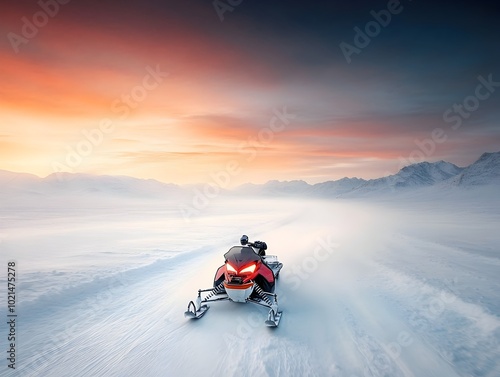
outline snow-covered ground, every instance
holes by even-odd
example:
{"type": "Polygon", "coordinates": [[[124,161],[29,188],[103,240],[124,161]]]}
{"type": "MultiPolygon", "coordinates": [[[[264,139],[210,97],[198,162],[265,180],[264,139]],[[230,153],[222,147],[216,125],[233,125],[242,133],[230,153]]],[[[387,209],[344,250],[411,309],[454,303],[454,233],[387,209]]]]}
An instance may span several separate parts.
{"type": "MultiPolygon", "coordinates": [[[[186,222],[178,211],[178,203],[161,200],[74,198],[22,198],[2,202],[0,230],[1,265],[15,259],[17,266],[17,370],[8,370],[5,358],[0,369],[0,376],[340,376],[351,377],[378,376],[500,376],[500,201],[496,189],[483,191],[473,190],[436,195],[430,192],[399,198],[313,200],[301,198],[273,199],[234,197],[219,197],[199,215],[186,222]],[[222,255],[244,234],[268,242],[269,254],[277,254],[284,265],[277,289],[284,314],[278,329],[265,328],[266,309],[260,307],[226,302],[212,304],[209,312],[201,320],[189,321],[182,316],[189,300],[194,299],[198,288],[210,288],[216,268],[223,262],[222,255]]],[[[7,350],[7,328],[2,325],[1,350],[7,350]]],[[[6,303],[6,289],[1,289],[0,302],[6,303]]],[[[0,274],[1,286],[6,287],[6,274],[0,274]]],[[[7,317],[3,303],[2,322],[7,317]]]]}

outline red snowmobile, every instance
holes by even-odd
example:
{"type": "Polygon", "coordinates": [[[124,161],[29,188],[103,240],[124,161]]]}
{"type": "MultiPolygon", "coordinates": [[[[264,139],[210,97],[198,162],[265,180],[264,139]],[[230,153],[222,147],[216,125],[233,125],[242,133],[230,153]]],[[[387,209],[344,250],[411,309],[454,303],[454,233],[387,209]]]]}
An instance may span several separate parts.
{"type": "Polygon", "coordinates": [[[283,264],[279,262],[276,256],[268,256],[264,254],[267,247],[266,242],[257,241],[253,243],[248,242],[248,236],[242,236],[241,241],[241,246],[233,246],[228,252],[224,254],[225,262],[217,271],[214,279],[213,288],[198,290],[197,300],[189,302],[185,316],[192,319],[196,319],[202,317],[210,307],[206,303],[227,300],[240,303],[248,302],[269,308],[269,312],[266,325],[272,327],[278,327],[282,312],[278,310],[278,300],[275,291],[275,283],[283,264]]]}

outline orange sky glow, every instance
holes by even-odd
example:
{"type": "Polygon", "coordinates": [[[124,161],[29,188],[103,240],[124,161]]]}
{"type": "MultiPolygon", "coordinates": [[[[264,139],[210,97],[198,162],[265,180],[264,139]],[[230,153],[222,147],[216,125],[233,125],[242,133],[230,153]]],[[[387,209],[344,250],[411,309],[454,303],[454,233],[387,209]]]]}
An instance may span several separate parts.
{"type": "MultiPolygon", "coordinates": [[[[231,39],[230,31],[255,26],[242,12],[226,24],[221,24],[210,8],[190,12],[191,25],[181,13],[164,18],[149,10],[146,17],[137,17],[132,9],[125,7],[120,12],[109,3],[88,9],[75,2],[60,6],[59,12],[16,52],[6,37],[1,45],[0,128],[0,169],[30,173],[43,176],[60,171],[132,176],[182,184],[205,182],[234,161],[241,169],[231,182],[233,186],[247,182],[262,183],[272,179],[288,180],[301,179],[313,183],[350,176],[372,178],[396,172],[400,167],[400,157],[407,158],[416,147],[415,140],[427,138],[434,127],[443,127],[442,113],[446,108],[438,108],[433,115],[405,116],[406,103],[395,102],[389,113],[371,114],[387,90],[366,79],[374,70],[367,64],[355,72],[344,62],[337,61],[311,68],[305,63],[290,58],[300,46],[280,34],[267,35],[256,28],[241,34],[242,44],[231,39]],[[378,94],[370,97],[369,93],[375,86],[378,94]]],[[[469,162],[481,145],[488,149],[488,133],[474,135],[467,141],[476,147],[460,160],[455,152],[461,145],[459,133],[448,130],[449,141],[427,159],[432,160],[450,157],[454,163],[469,162]]],[[[21,33],[22,17],[30,17],[39,10],[34,2],[14,6],[2,15],[2,33],[21,33]]],[[[306,42],[313,48],[319,41],[306,42]]]]}

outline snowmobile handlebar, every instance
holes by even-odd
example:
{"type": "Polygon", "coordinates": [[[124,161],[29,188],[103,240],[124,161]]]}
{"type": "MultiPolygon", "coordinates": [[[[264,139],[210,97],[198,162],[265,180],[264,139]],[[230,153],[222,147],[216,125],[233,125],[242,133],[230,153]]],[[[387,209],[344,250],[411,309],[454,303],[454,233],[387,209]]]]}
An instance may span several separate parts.
{"type": "Polygon", "coordinates": [[[254,242],[248,242],[248,245],[256,248],[262,250],[267,250],[267,244],[265,242],[261,241],[256,241],[254,242]]]}

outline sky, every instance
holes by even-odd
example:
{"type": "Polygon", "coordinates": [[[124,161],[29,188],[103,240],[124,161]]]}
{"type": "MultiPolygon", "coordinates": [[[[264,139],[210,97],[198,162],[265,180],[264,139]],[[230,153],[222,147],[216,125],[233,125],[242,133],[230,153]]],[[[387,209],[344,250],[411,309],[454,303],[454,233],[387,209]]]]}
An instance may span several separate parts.
{"type": "Polygon", "coordinates": [[[463,167],[475,161],[482,153],[500,151],[500,51],[498,47],[500,7],[492,2],[403,0],[377,1],[324,1],[176,0],[114,1],[42,0],[38,1],[3,1],[0,17],[0,169],[46,176],[57,171],[130,176],[183,184],[209,182],[222,176],[229,177],[229,185],[300,179],[313,183],[349,177],[374,178],[395,173],[402,167],[415,162],[445,160],[463,167]]]}

